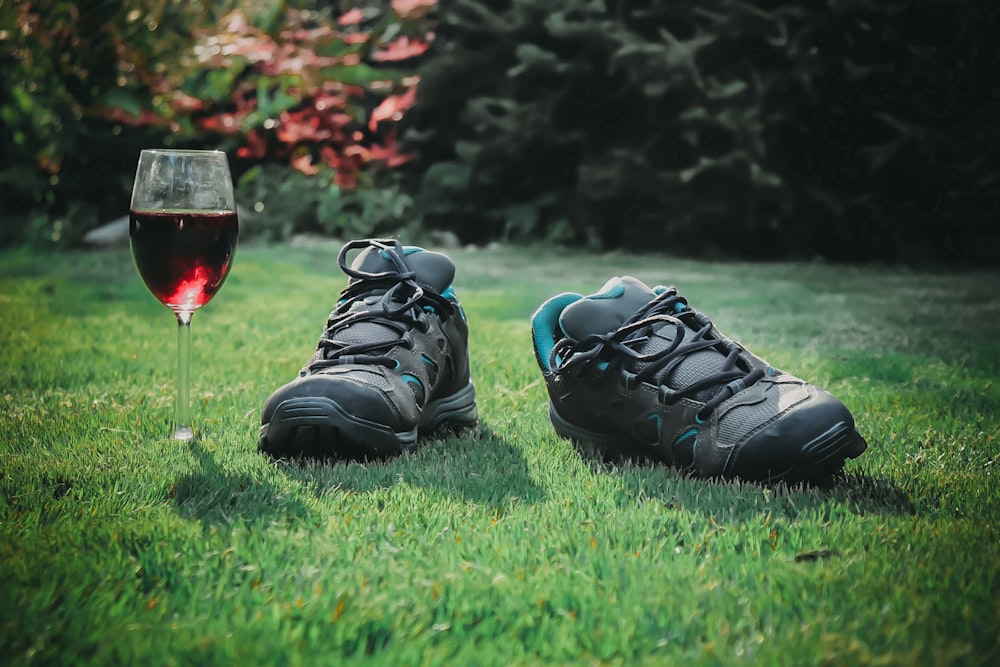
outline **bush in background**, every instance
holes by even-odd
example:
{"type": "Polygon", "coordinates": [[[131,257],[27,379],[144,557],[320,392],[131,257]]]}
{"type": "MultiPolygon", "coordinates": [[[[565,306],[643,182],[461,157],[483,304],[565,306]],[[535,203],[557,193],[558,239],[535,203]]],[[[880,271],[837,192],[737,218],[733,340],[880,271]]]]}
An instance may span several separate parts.
{"type": "Polygon", "coordinates": [[[12,102],[0,101],[0,117],[13,140],[0,169],[0,183],[10,216],[0,222],[4,242],[26,239],[18,224],[25,214],[40,221],[38,237],[57,243],[70,243],[95,224],[125,214],[138,149],[154,144],[221,148],[230,152],[240,195],[249,198],[269,236],[283,236],[293,230],[319,228],[327,232],[370,233],[404,216],[411,199],[396,190],[390,171],[410,158],[399,150],[395,128],[413,102],[417,79],[404,63],[428,49],[424,18],[437,0],[338,3],[242,1],[214,3],[108,2],[84,9],[66,1],[32,0],[16,6],[0,4],[0,41],[9,69],[3,73],[3,89],[13,93],[12,102]]]}
{"type": "Polygon", "coordinates": [[[441,7],[435,50],[420,71],[422,81],[407,140],[422,156],[411,171],[418,203],[429,225],[453,228],[468,241],[545,239],[604,248],[619,247],[754,257],[821,256],[850,259],[897,258],[932,253],[939,257],[1000,256],[995,227],[1000,189],[998,98],[1000,13],[994,4],[847,0],[806,3],[775,0],[752,4],[737,0],[565,0],[456,0],[441,7]]]}
{"type": "Polygon", "coordinates": [[[273,239],[304,231],[356,236],[424,227],[451,229],[468,242],[539,240],[588,246],[763,258],[820,256],[838,259],[1000,259],[1000,48],[1000,5],[982,1],[827,0],[819,2],[712,0],[452,0],[437,7],[437,0],[223,0],[212,2],[24,0],[0,5],[0,243],[71,244],[91,227],[125,214],[138,149],[156,144],[222,148],[230,153],[241,203],[256,210],[256,229],[273,239]]]}
{"type": "Polygon", "coordinates": [[[145,49],[149,58],[166,68],[182,40],[172,25],[202,19],[202,14],[188,6],[171,21],[163,21],[123,3],[107,2],[82,4],[47,0],[0,2],[0,217],[0,244],[24,241],[62,245],[73,241],[88,228],[128,211],[128,195],[140,147],[161,144],[165,132],[156,127],[124,132],[121,125],[104,119],[95,110],[104,105],[129,104],[136,86],[134,73],[126,68],[121,54],[124,44],[145,49]]]}
{"type": "Polygon", "coordinates": [[[429,47],[424,19],[435,0],[395,0],[390,7],[355,6],[338,14],[326,9],[287,9],[273,14],[270,27],[254,25],[244,10],[236,9],[225,17],[221,26],[202,31],[194,50],[198,64],[181,87],[186,100],[178,114],[202,132],[230,138],[235,151],[239,198],[257,209],[256,223],[268,237],[284,238],[293,233],[317,231],[336,235],[365,236],[397,228],[407,220],[411,199],[398,190],[390,171],[412,158],[399,149],[395,128],[414,102],[418,78],[403,63],[423,54],[429,47]],[[291,165],[293,172],[278,165],[291,165]]]}

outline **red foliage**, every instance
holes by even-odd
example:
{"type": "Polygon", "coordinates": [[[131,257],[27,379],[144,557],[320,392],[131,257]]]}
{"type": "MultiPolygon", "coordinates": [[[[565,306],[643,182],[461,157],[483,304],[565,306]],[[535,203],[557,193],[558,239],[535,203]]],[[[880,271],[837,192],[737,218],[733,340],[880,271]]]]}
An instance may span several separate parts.
{"type": "Polygon", "coordinates": [[[138,115],[133,115],[119,107],[98,107],[93,110],[103,118],[110,121],[132,126],[152,126],[165,125],[168,123],[161,116],[151,109],[144,109],[140,111],[138,115]]]}
{"type": "MultiPolygon", "coordinates": [[[[417,78],[411,76],[387,89],[397,89],[366,114],[364,99],[387,88],[376,71],[367,87],[337,80],[343,78],[353,79],[348,71],[368,58],[375,62],[399,62],[426,52],[429,42],[405,35],[385,44],[377,36],[360,28],[367,15],[357,7],[341,15],[335,23],[307,24],[302,13],[291,9],[277,40],[253,27],[239,11],[229,15],[223,34],[206,37],[205,63],[234,67],[236,58],[242,58],[255,87],[241,95],[237,90],[230,101],[235,110],[221,111],[200,120],[200,127],[224,133],[243,132],[245,144],[236,154],[246,158],[285,157],[293,167],[308,175],[320,174],[322,164],[332,168],[337,185],[350,189],[358,184],[358,172],[374,162],[392,168],[413,157],[401,153],[390,128],[380,136],[380,124],[396,124],[415,103],[417,78]],[[287,96],[287,107],[261,120],[261,84],[287,96]]],[[[436,1],[393,6],[400,17],[422,17],[436,1]]]]}
{"type": "Polygon", "coordinates": [[[375,131],[379,122],[387,120],[397,122],[402,119],[404,113],[415,104],[416,96],[416,85],[409,88],[405,93],[398,95],[392,95],[386,98],[372,111],[369,122],[369,130],[375,131]]]}
{"type": "Polygon", "coordinates": [[[392,7],[394,12],[400,17],[406,19],[418,19],[424,17],[433,7],[437,5],[437,0],[392,0],[392,7]]]}
{"type": "Polygon", "coordinates": [[[391,132],[386,135],[382,145],[377,144],[372,146],[369,152],[370,157],[372,160],[384,162],[390,168],[398,166],[412,159],[415,155],[400,153],[394,132],[391,132]]]}
{"type": "Polygon", "coordinates": [[[338,18],[338,24],[341,26],[355,25],[359,23],[364,19],[365,15],[364,11],[359,8],[353,8],[338,18]]]}
{"type": "Polygon", "coordinates": [[[405,60],[422,54],[429,49],[430,44],[416,39],[412,40],[408,37],[404,36],[380,49],[373,54],[373,59],[380,62],[405,60]]]}
{"type": "Polygon", "coordinates": [[[267,142],[263,132],[259,129],[255,128],[246,134],[244,139],[245,145],[240,147],[237,151],[237,156],[241,158],[254,159],[262,159],[266,157],[267,153],[267,142]]]}
{"type": "Polygon", "coordinates": [[[284,160],[303,173],[316,176],[329,167],[337,184],[345,189],[357,186],[359,172],[375,165],[397,167],[413,157],[402,153],[395,139],[394,126],[415,103],[418,77],[380,72],[373,63],[398,63],[427,52],[432,36],[421,21],[438,0],[392,0],[393,15],[379,18],[357,7],[329,20],[317,19],[317,13],[288,9],[282,26],[273,33],[265,32],[238,9],[230,13],[216,27],[202,32],[193,51],[195,72],[226,72],[234,85],[230,91],[219,90],[219,79],[192,76],[184,90],[171,90],[165,79],[159,81],[161,98],[168,113],[144,111],[136,118],[119,109],[105,110],[107,118],[134,124],[168,124],[176,130],[186,118],[190,131],[208,132],[240,138],[237,157],[249,160],[284,160]],[[372,96],[384,96],[372,109],[372,96]]]}
{"type": "Polygon", "coordinates": [[[315,175],[319,173],[320,169],[313,164],[311,154],[304,154],[297,157],[293,157],[290,164],[297,170],[307,175],[315,175]]]}

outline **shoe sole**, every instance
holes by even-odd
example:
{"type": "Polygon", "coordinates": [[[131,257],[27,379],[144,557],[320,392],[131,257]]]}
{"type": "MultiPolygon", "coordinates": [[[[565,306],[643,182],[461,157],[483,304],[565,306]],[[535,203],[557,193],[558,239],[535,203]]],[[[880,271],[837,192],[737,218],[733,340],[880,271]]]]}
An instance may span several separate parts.
{"type": "MultiPolygon", "coordinates": [[[[847,459],[858,458],[867,448],[867,443],[854,426],[845,422],[838,422],[821,435],[803,445],[796,459],[786,470],[761,477],[744,477],[734,474],[723,474],[728,478],[738,477],[750,481],[769,483],[784,482],[790,484],[817,480],[831,476],[842,469],[847,459]]],[[[549,407],[550,419],[557,434],[582,446],[585,452],[596,454],[605,460],[636,458],[657,459],[647,445],[618,434],[594,432],[582,428],[564,419],[550,402],[549,407]]]]}
{"type": "Polygon", "coordinates": [[[299,397],[288,399],[279,404],[272,415],[270,422],[260,427],[258,450],[277,458],[304,458],[358,460],[381,460],[416,450],[418,437],[445,425],[461,428],[475,426],[478,418],[474,387],[471,383],[460,391],[429,403],[423,409],[421,423],[412,430],[397,432],[385,425],[362,419],[349,413],[334,400],[326,397],[299,397]]]}

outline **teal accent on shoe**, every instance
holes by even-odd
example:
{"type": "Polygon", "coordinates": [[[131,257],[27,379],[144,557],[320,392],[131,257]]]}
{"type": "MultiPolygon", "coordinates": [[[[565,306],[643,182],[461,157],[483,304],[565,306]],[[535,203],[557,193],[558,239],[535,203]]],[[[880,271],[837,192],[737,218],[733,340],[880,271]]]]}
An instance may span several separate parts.
{"type": "Polygon", "coordinates": [[[662,429],[662,417],[659,413],[650,414],[646,419],[646,421],[654,420],[656,424],[657,440],[658,442],[662,429]]]}
{"type": "Polygon", "coordinates": [[[423,354],[421,354],[421,361],[426,364],[429,365],[434,365],[434,363],[432,359],[423,354]]]}
{"type": "Polygon", "coordinates": [[[468,321],[464,310],[458,298],[454,287],[450,285],[442,292],[441,296],[455,305],[463,321],[468,321]]]}
{"type": "MultiPolygon", "coordinates": [[[[666,286],[662,285],[657,285],[651,288],[655,295],[659,296],[667,292],[670,288],[666,286]]],[[[687,305],[679,301],[674,308],[676,314],[679,314],[689,309],[687,305]]]]}
{"type": "Polygon", "coordinates": [[[424,386],[420,379],[411,374],[405,373],[399,376],[405,381],[411,384],[414,384],[418,386],[424,386]]]}
{"type": "Polygon", "coordinates": [[[692,441],[690,445],[691,463],[695,460],[696,452],[699,440],[699,433],[698,429],[690,429],[675,440],[671,447],[672,450],[676,453],[679,447],[686,444],[688,441],[692,441]]]}
{"type": "Polygon", "coordinates": [[[602,361],[597,364],[599,371],[604,371],[608,369],[609,363],[608,361],[602,361]]]}
{"type": "Polygon", "coordinates": [[[676,445],[688,439],[693,438],[697,438],[699,433],[698,429],[692,428],[677,438],[674,444],[676,445]]]}
{"type": "Polygon", "coordinates": [[[549,359],[555,344],[554,338],[559,322],[559,318],[564,309],[571,304],[583,298],[581,294],[569,293],[563,293],[546,300],[535,312],[531,318],[532,336],[537,358],[542,365],[548,370],[552,370],[549,364],[549,359]]]}
{"type": "MultiPolygon", "coordinates": [[[[420,247],[412,246],[403,246],[403,255],[404,257],[415,253],[424,251],[424,249],[420,247]]],[[[379,252],[382,258],[387,261],[392,261],[388,250],[384,249],[379,252]]]]}

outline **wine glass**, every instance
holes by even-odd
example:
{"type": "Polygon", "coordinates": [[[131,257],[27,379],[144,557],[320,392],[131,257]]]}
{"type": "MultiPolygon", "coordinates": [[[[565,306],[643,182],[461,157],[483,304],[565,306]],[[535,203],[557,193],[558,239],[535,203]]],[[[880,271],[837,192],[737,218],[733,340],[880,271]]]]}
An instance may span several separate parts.
{"type": "Polygon", "coordinates": [[[238,235],[238,220],[231,175],[225,153],[220,151],[149,149],[141,150],[131,199],[129,232],[131,249],[136,267],[147,287],[158,300],[174,312],[178,325],[177,388],[174,439],[186,441],[194,437],[190,415],[189,385],[190,377],[190,324],[194,311],[207,303],[218,291],[229,273],[238,235]]]}

